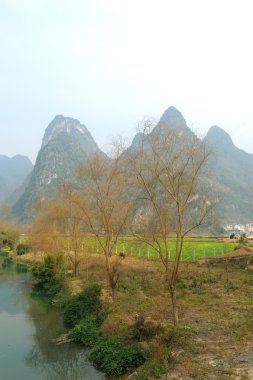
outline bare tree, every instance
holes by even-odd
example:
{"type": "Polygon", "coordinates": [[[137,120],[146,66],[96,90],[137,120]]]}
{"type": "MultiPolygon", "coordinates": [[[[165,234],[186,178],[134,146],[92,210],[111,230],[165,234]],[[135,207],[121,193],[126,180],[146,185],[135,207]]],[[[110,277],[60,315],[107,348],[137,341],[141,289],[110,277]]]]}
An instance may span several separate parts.
{"type": "Polygon", "coordinates": [[[78,208],[74,204],[64,197],[64,192],[61,195],[60,203],[58,211],[58,216],[57,221],[61,231],[67,239],[67,247],[66,251],[73,268],[74,275],[78,275],[78,269],[80,262],[80,256],[82,249],[84,237],[84,227],[82,217],[78,208]]]}
{"type": "Polygon", "coordinates": [[[83,240],[82,226],[83,222],[79,211],[73,204],[63,197],[62,192],[56,199],[44,202],[36,205],[35,208],[37,212],[37,217],[32,227],[30,238],[34,250],[47,251],[58,254],[62,254],[66,253],[72,265],[74,274],[76,275],[80,261],[80,253],[83,240]]]}
{"type": "Polygon", "coordinates": [[[119,151],[118,149],[112,160],[101,155],[97,155],[92,157],[79,167],[78,172],[77,181],[65,187],[65,197],[77,207],[82,212],[83,222],[86,226],[86,231],[95,237],[105,257],[105,263],[112,300],[115,301],[117,284],[119,275],[112,253],[119,237],[123,233],[129,219],[132,210],[128,186],[128,178],[121,165],[119,151]]]}
{"type": "Polygon", "coordinates": [[[135,186],[140,190],[136,201],[137,209],[134,226],[136,236],[143,240],[156,250],[165,269],[167,283],[171,299],[174,323],[178,324],[178,309],[175,285],[177,278],[183,246],[185,236],[202,224],[211,208],[210,202],[202,180],[204,173],[204,167],[210,154],[204,143],[192,133],[187,133],[171,127],[161,128],[156,127],[151,131],[152,123],[148,120],[144,125],[143,131],[139,136],[139,144],[128,151],[127,157],[129,173],[135,181],[135,186]],[[172,234],[176,240],[175,254],[172,258],[171,249],[172,234]],[[135,230],[139,230],[138,235],[135,230]]]}

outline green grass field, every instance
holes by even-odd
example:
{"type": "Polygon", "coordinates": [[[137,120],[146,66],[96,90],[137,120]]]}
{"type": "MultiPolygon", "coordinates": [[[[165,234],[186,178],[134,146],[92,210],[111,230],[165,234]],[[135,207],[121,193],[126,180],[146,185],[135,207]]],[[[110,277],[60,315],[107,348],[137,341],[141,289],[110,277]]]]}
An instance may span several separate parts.
{"type": "MultiPolygon", "coordinates": [[[[210,256],[220,256],[233,250],[238,244],[232,242],[226,243],[217,241],[217,239],[212,237],[203,237],[205,238],[198,237],[190,238],[186,238],[184,243],[182,260],[193,260],[210,256]]],[[[146,257],[152,259],[158,258],[158,254],[152,246],[146,243],[140,241],[136,238],[132,237],[121,237],[113,250],[113,254],[117,254],[123,251],[127,256],[140,257],[146,257]]],[[[102,253],[102,250],[95,238],[88,237],[83,239],[82,246],[82,251],[92,253],[102,253]]],[[[175,238],[171,238],[169,245],[172,259],[174,255],[176,245],[175,238]]]]}

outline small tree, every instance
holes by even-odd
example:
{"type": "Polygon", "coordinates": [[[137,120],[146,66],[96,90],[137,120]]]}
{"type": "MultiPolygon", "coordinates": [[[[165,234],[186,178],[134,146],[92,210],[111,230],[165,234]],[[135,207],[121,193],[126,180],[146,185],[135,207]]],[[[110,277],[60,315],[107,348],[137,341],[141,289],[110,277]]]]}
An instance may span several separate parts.
{"type": "Polygon", "coordinates": [[[58,215],[59,211],[58,204],[58,200],[56,199],[54,200],[45,200],[42,202],[37,202],[33,205],[34,211],[35,209],[36,218],[33,223],[29,232],[28,239],[28,243],[32,248],[33,252],[50,252],[57,255],[57,256],[62,254],[65,246],[64,241],[61,237],[61,233],[60,228],[58,215]]]}
{"type": "Polygon", "coordinates": [[[61,254],[67,251],[67,255],[73,267],[74,274],[76,275],[80,261],[80,253],[83,240],[82,227],[82,220],[80,215],[80,211],[61,194],[59,194],[58,198],[52,201],[48,201],[40,207],[37,206],[37,211],[39,210],[38,216],[32,228],[32,239],[33,249],[37,247],[41,250],[61,254]]]}
{"type": "Polygon", "coordinates": [[[74,275],[77,275],[78,269],[80,262],[80,253],[82,248],[83,242],[83,223],[82,218],[80,214],[80,210],[76,206],[70,202],[65,202],[63,213],[63,217],[64,227],[63,231],[67,234],[69,243],[68,250],[68,256],[71,263],[73,267],[74,275]]]}
{"type": "Polygon", "coordinates": [[[47,296],[51,298],[57,294],[62,288],[64,283],[64,278],[65,272],[63,256],[56,257],[52,255],[48,254],[44,259],[43,263],[37,263],[33,264],[31,271],[35,282],[34,287],[43,292],[47,296]]]}
{"type": "Polygon", "coordinates": [[[134,226],[134,234],[154,248],[157,252],[164,267],[166,275],[166,279],[172,303],[173,317],[174,323],[178,324],[178,310],[175,286],[179,268],[185,236],[202,224],[208,213],[211,205],[202,180],[203,170],[210,154],[204,143],[194,135],[171,127],[150,129],[154,126],[148,120],[144,125],[143,131],[139,136],[139,145],[128,151],[127,157],[129,173],[135,181],[135,186],[138,190],[138,198],[136,199],[137,209],[134,226]],[[175,257],[171,253],[171,234],[176,235],[176,242],[175,257]],[[137,229],[141,232],[136,234],[137,229]]]}
{"type": "Polygon", "coordinates": [[[241,243],[246,243],[247,241],[247,237],[245,233],[244,233],[240,235],[238,242],[241,243]]]}
{"type": "Polygon", "coordinates": [[[116,265],[112,262],[112,252],[118,240],[119,235],[123,233],[130,216],[132,210],[130,198],[128,192],[128,178],[120,163],[120,156],[118,148],[112,160],[101,155],[97,155],[92,157],[79,167],[76,182],[65,186],[65,196],[71,202],[81,211],[83,218],[83,222],[86,226],[86,231],[91,234],[96,238],[105,258],[105,263],[109,285],[110,287],[112,300],[115,301],[116,287],[119,276],[116,265]]]}
{"type": "Polygon", "coordinates": [[[16,228],[10,224],[2,222],[0,225],[0,247],[6,245],[4,246],[8,246],[12,251],[16,245],[19,239],[20,234],[16,228]]]}

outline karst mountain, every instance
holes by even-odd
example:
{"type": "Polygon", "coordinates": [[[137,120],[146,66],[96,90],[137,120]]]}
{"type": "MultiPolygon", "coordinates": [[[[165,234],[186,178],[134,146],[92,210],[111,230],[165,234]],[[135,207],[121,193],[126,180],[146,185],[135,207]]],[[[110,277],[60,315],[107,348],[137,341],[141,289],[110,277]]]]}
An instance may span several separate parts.
{"type": "MultiPolygon", "coordinates": [[[[56,196],[58,188],[63,182],[71,179],[78,165],[94,154],[98,153],[106,156],[99,148],[86,126],[75,119],[58,115],[53,120],[46,129],[34,168],[27,158],[20,156],[15,156],[12,160],[0,155],[0,202],[8,200],[13,203],[13,213],[18,220],[23,221],[32,217],[31,206],[33,202],[47,197],[52,198],[56,196]]],[[[213,153],[207,165],[210,183],[218,212],[222,224],[231,223],[248,223],[253,221],[252,193],[253,175],[253,155],[239,149],[226,131],[217,126],[211,126],[204,140],[213,153]]],[[[164,113],[151,133],[161,134],[169,128],[175,128],[183,138],[189,138],[194,133],[187,125],[183,116],[175,107],[171,106],[164,113]]],[[[128,149],[136,149],[144,137],[139,132],[134,138],[131,145],[128,149]]]]}

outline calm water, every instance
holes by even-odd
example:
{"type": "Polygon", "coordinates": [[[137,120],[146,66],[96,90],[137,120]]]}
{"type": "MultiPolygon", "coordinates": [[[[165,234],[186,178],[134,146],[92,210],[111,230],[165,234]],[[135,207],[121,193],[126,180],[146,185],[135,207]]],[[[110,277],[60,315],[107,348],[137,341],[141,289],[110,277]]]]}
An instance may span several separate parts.
{"type": "Polygon", "coordinates": [[[52,339],[58,337],[63,331],[62,320],[57,311],[47,307],[43,302],[38,299],[31,297],[31,291],[27,275],[21,275],[14,272],[0,270],[0,380],[19,380],[21,379],[30,380],[100,380],[105,379],[104,375],[95,370],[86,359],[84,350],[73,344],[66,344],[58,346],[52,343],[52,339]]]}

